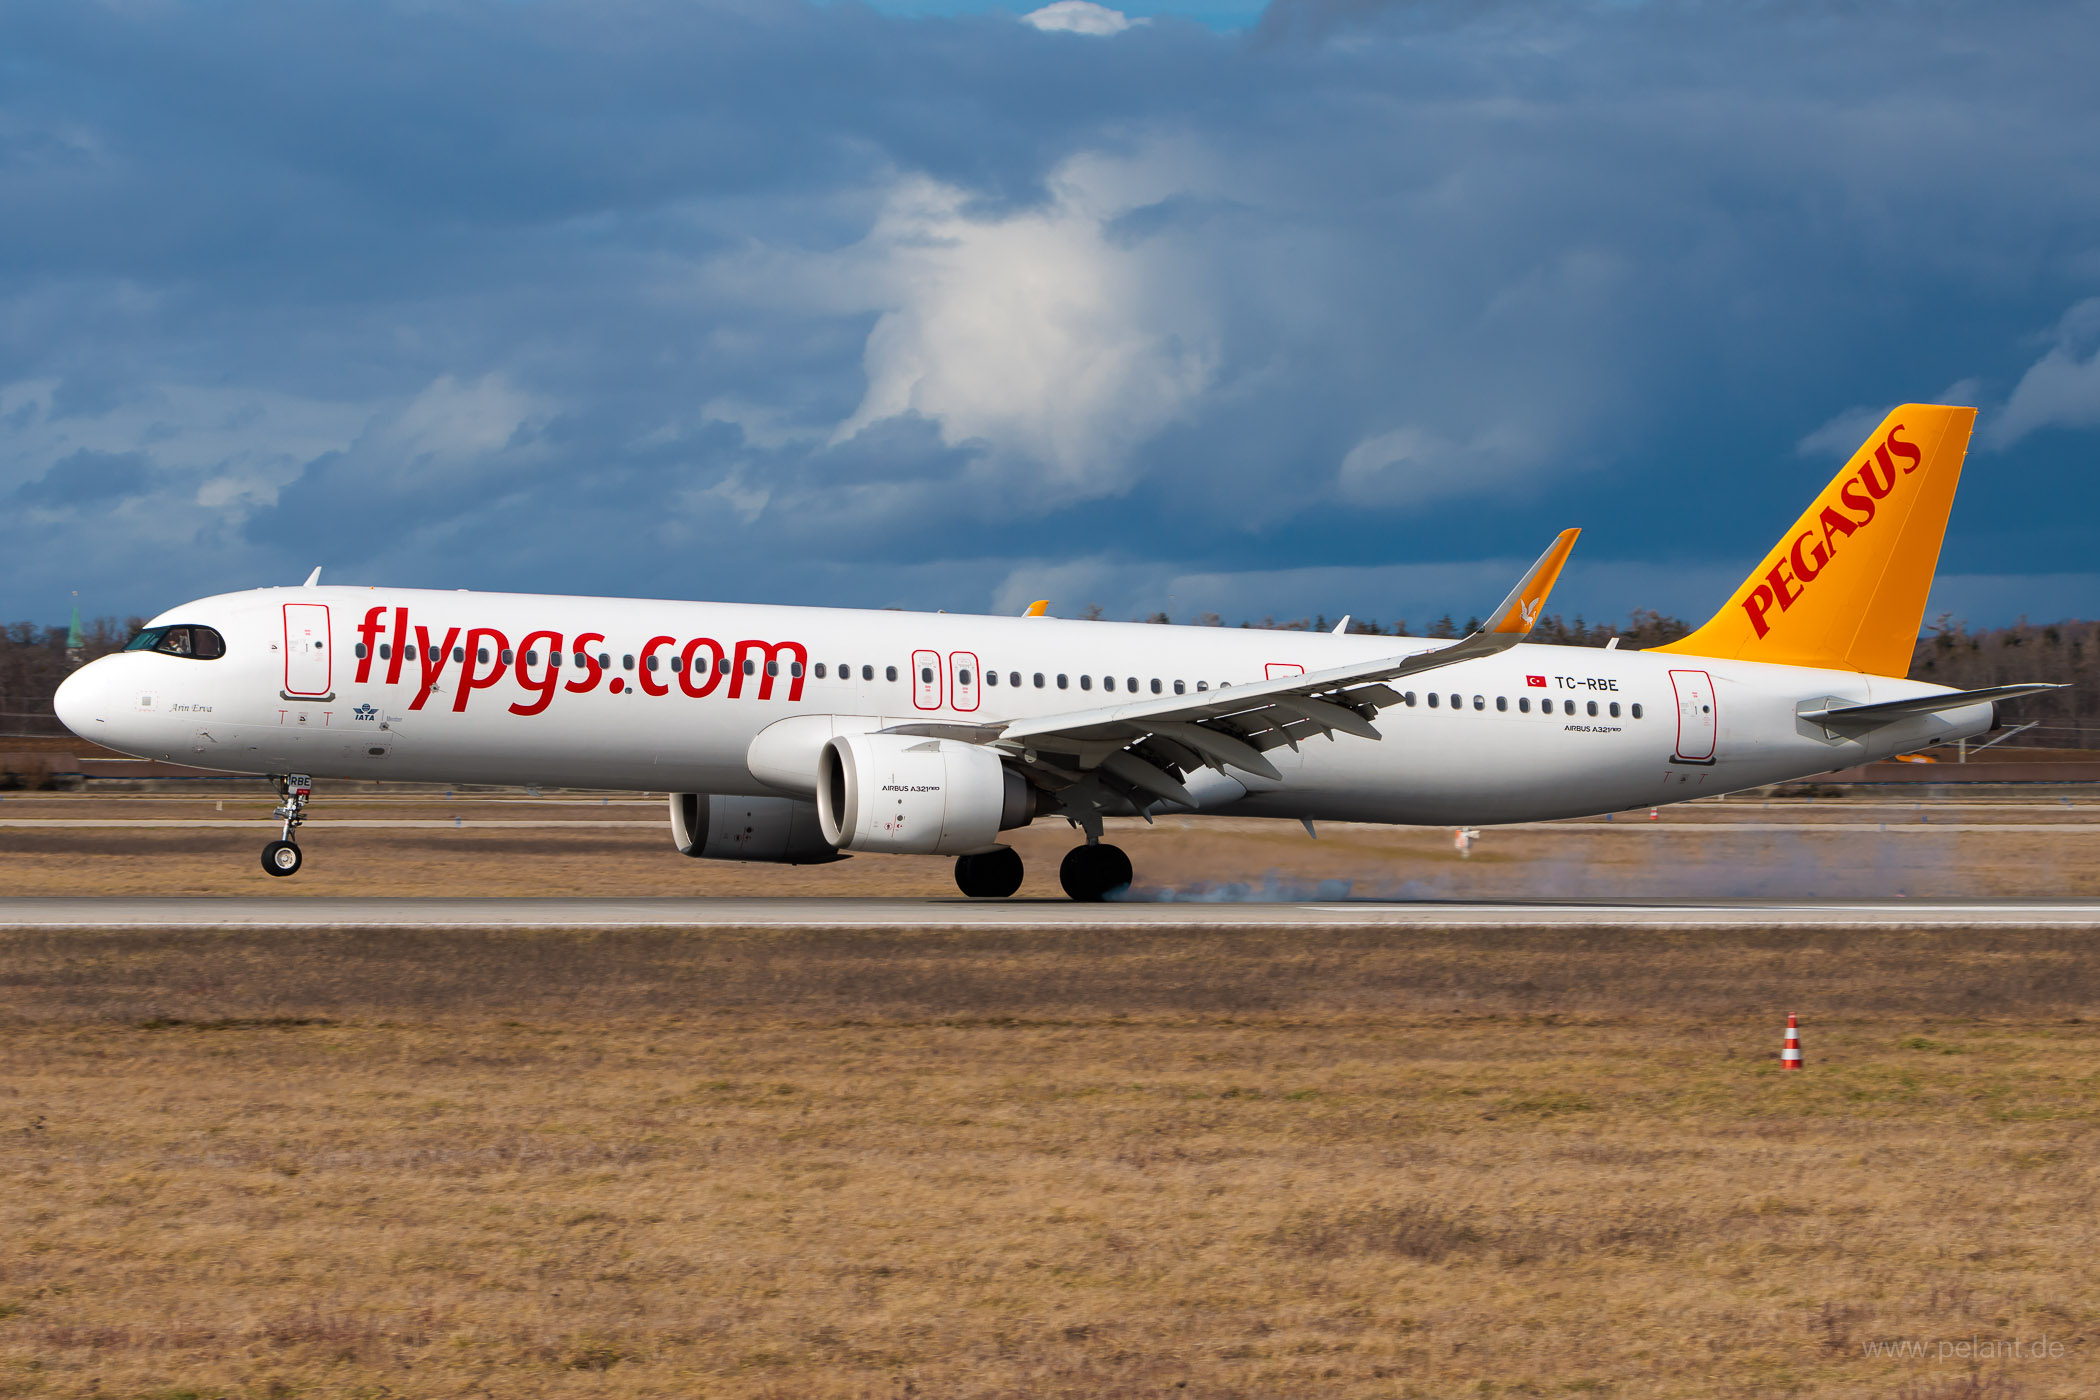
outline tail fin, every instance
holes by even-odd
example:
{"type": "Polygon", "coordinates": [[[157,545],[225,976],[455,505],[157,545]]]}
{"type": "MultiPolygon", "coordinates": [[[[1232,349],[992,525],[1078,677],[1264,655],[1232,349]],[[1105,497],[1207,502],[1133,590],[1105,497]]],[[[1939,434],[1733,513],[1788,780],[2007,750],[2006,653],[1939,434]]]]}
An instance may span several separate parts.
{"type": "Polygon", "coordinates": [[[1909,404],[1892,411],[1716,615],[1690,636],[1655,651],[1902,676],[1909,668],[1975,415],[1973,408],[1909,404]]]}

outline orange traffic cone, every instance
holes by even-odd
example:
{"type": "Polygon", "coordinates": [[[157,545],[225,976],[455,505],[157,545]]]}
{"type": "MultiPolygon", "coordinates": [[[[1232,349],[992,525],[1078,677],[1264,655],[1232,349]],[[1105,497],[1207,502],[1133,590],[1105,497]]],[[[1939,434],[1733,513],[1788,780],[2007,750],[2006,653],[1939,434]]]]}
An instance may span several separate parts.
{"type": "Polygon", "coordinates": [[[1780,1070],[1784,1071],[1800,1070],[1804,1067],[1798,1029],[1797,1017],[1789,1013],[1781,1056],[1780,1070]]]}

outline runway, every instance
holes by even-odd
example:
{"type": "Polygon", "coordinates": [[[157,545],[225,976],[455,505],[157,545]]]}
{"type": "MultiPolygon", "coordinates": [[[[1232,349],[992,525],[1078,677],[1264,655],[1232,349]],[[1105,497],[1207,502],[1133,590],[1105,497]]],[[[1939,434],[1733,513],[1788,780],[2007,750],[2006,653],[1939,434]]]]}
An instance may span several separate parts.
{"type": "Polygon", "coordinates": [[[711,930],[790,928],[945,930],[1090,928],[1134,930],[1234,926],[1252,929],[1500,927],[1791,928],[2100,928],[2100,900],[1648,900],[1619,902],[1497,901],[1122,902],[1086,905],[1054,900],[657,898],[599,899],[192,898],[80,897],[0,900],[0,930],[130,930],[281,929],[291,931],[382,929],[586,929],[657,928],[711,930]]]}

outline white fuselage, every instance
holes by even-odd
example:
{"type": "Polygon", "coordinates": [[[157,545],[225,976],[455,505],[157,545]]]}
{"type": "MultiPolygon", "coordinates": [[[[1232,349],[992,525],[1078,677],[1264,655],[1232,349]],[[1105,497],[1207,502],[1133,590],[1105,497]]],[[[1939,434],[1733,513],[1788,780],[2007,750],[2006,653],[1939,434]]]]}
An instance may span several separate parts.
{"type": "MultiPolygon", "coordinates": [[[[66,681],[58,711],[74,732],[120,751],[218,770],[354,779],[533,784],[738,795],[780,795],[751,771],[752,742],[782,719],[845,716],[855,728],[943,720],[983,723],[1065,713],[1428,650],[1444,643],[1411,638],[908,612],[348,587],[302,587],[224,594],[170,610],[153,623],[210,626],[224,636],[225,656],[209,661],[136,650],[98,660],[66,681]]],[[[1495,823],[1600,813],[1798,778],[1986,731],[1994,720],[1987,703],[1905,719],[1858,738],[1836,737],[1796,716],[1806,702],[1872,703],[1944,691],[1908,680],[1675,655],[1530,644],[1393,683],[1417,698],[1377,714],[1378,741],[1340,734],[1269,752],[1282,780],[1240,775],[1246,789],[1207,809],[1231,814],[1420,824],[1495,823]]]]}

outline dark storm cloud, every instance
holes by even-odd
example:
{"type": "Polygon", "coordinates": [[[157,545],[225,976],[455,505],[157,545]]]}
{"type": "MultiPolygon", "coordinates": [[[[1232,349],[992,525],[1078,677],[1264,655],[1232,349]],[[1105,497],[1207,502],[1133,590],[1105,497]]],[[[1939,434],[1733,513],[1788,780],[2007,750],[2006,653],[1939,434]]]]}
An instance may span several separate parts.
{"type": "Polygon", "coordinates": [[[69,509],[122,499],[145,489],[151,473],[144,453],[113,454],[81,449],[59,460],[41,478],[21,484],[14,492],[14,499],[22,505],[57,510],[69,509]]]}
{"type": "Polygon", "coordinates": [[[71,461],[113,461],[97,522],[58,520],[0,569],[16,612],[78,586],[145,610],[183,593],[295,579],[319,561],[338,579],[971,607],[1059,588],[1061,605],[1419,616],[1454,608],[1564,523],[1589,525],[1567,603],[1591,610],[1710,607],[1833,466],[1794,447],[1902,399],[1968,393],[1987,410],[1945,562],[1985,606],[2049,613],[2094,552],[2092,311],[2100,269],[2092,7],[1277,3],[1251,35],[1223,36],[1169,18],[1104,37],[1039,32],[1002,14],[906,21],[858,5],[603,3],[11,8],[0,29],[0,493],[55,506],[71,461]]]}

